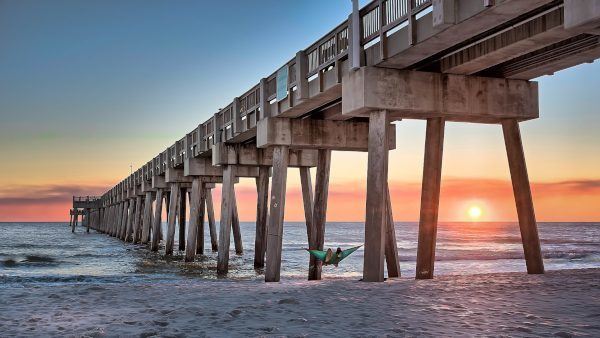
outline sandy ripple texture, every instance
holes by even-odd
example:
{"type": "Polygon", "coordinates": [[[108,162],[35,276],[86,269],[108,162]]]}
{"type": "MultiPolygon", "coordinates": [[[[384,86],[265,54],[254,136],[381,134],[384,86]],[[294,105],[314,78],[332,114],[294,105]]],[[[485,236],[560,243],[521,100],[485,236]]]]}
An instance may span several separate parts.
{"type": "Polygon", "coordinates": [[[567,337],[578,336],[600,337],[600,269],[553,271],[540,276],[515,273],[439,277],[433,280],[421,281],[403,278],[382,283],[368,283],[352,280],[327,280],[316,282],[295,280],[272,284],[255,281],[220,281],[184,280],[168,283],[136,284],[80,284],[49,286],[22,285],[0,288],[0,337],[18,336],[103,337],[123,336],[132,337],[201,337],[270,336],[308,337],[327,336],[351,337],[492,336],[522,337],[545,336],[567,337]]]}

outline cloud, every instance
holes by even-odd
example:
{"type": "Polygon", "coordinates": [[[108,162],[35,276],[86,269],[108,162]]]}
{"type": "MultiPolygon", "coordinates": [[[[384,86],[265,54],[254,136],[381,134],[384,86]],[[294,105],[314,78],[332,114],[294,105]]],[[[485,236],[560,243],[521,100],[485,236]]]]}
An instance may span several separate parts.
{"type": "Polygon", "coordinates": [[[107,190],[108,185],[14,185],[0,188],[0,205],[8,206],[9,205],[16,206],[36,204],[60,204],[71,201],[72,197],[75,196],[100,195],[107,190]]]}

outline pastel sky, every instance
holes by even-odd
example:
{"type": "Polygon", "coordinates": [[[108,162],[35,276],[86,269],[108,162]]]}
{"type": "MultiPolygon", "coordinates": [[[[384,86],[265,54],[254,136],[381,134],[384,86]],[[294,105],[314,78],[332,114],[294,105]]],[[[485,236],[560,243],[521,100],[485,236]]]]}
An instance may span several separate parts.
{"type": "MultiPolygon", "coordinates": [[[[0,221],[63,221],[67,219],[71,195],[100,194],[130,173],[130,164],[137,168],[242,93],[346,18],[352,8],[349,0],[260,1],[72,0],[0,0],[0,221]]],[[[599,221],[600,214],[600,61],[540,78],[540,118],[521,125],[538,221],[599,221]]],[[[516,215],[500,126],[449,123],[446,132],[440,219],[444,221],[464,220],[471,205],[483,209],[482,220],[514,220],[516,215]]],[[[422,120],[397,122],[397,149],[391,152],[389,172],[395,220],[418,220],[425,124],[422,120]]],[[[335,152],[333,156],[328,221],[360,221],[364,219],[367,154],[335,152]]],[[[286,220],[303,220],[297,169],[290,169],[286,220]]],[[[237,187],[241,219],[251,221],[255,216],[255,191],[253,181],[243,180],[237,187]]]]}

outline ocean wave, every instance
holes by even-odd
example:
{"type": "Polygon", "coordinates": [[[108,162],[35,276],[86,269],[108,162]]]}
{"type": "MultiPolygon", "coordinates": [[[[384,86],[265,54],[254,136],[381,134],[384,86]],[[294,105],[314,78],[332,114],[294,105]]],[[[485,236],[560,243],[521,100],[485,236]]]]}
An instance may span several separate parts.
{"type": "Polygon", "coordinates": [[[125,283],[129,278],[121,276],[88,276],[84,275],[62,276],[20,276],[0,275],[0,285],[5,284],[41,283],[47,284],[64,283],[125,283]]]}
{"type": "Polygon", "coordinates": [[[9,256],[1,260],[0,261],[1,265],[5,267],[14,267],[26,265],[37,265],[35,266],[44,265],[57,265],[61,263],[53,258],[48,256],[36,255],[26,255],[24,256],[9,256]]]}
{"type": "MultiPolygon", "coordinates": [[[[436,255],[436,261],[453,261],[474,260],[487,261],[492,260],[515,259],[524,259],[524,256],[522,252],[509,252],[505,251],[501,252],[474,252],[464,251],[466,252],[443,253],[443,252],[436,255]]],[[[600,256],[597,252],[582,251],[578,252],[564,252],[542,252],[543,259],[557,259],[582,260],[591,259],[592,261],[600,256]]],[[[416,259],[416,255],[415,257],[411,257],[411,259],[416,259]]]]}

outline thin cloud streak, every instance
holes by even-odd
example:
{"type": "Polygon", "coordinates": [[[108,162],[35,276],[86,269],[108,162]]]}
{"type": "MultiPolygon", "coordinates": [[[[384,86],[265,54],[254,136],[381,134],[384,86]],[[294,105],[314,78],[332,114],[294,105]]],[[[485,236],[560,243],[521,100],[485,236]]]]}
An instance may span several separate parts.
{"type": "Polygon", "coordinates": [[[102,195],[106,190],[108,185],[46,185],[42,186],[24,185],[15,185],[0,188],[0,205],[11,205],[42,204],[59,204],[71,200],[73,196],[102,195]]]}

